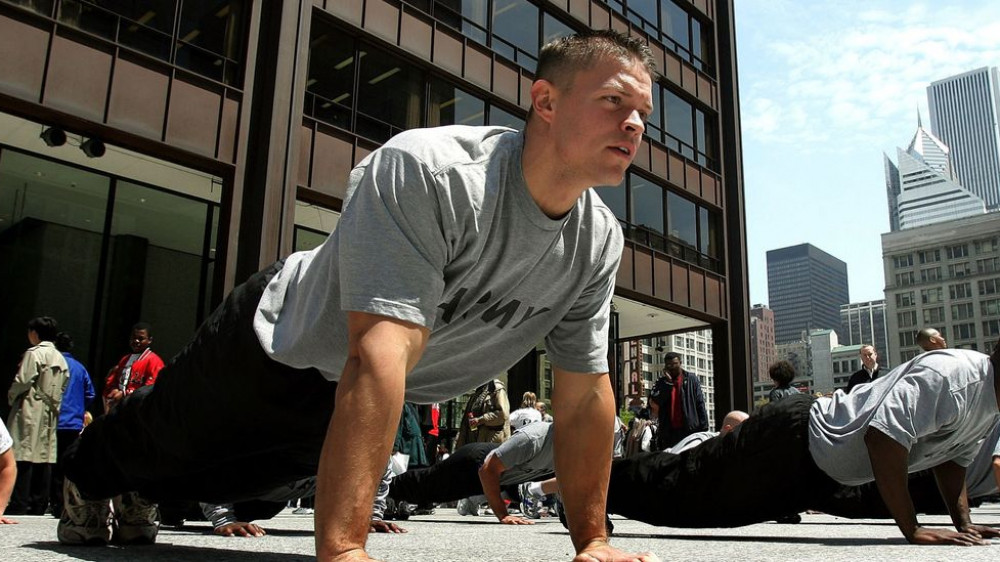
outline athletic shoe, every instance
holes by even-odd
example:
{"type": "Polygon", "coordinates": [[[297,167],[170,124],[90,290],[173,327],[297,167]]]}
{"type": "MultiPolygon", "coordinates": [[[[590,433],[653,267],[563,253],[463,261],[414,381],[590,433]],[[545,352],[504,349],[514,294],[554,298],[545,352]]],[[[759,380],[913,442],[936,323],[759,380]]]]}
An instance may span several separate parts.
{"type": "Polygon", "coordinates": [[[57,538],[60,543],[71,545],[105,545],[110,541],[112,533],[111,523],[112,515],[109,500],[92,501],[84,499],[75,485],[67,478],[64,482],[64,508],[57,527],[57,538]]]}
{"type": "Polygon", "coordinates": [[[462,516],[468,515],[473,516],[480,516],[479,506],[467,498],[464,498],[459,500],[456,508],[459,515],[462,516]]]}
{"type": "Polygon", "coordinates": [[[540,509],[542,501],[542,498],[537,498],[535,497],[527,491],[527,483],[519,484],[519,492],[521,499],[519,506],[522,516],[532,519],[540,519],[540,509]]]}
{"type": "Polygon", "coordinates": [[[136,545],[141,544],[154,544],[157,535],[159,526],[158,521],[159,517],[157,505],[133,492],[128,492],[117,498],[113,505],[116,510],[117,530],[115,534],[115,541],[120,544],[136,545]]]}
{"type": "Polygon", "coordinates": [[[293,514],[298,515],[314,515],[314,509],[306,507],[299,507],[292,511],[293,514]]]}
{"type": "Polygon", "coordinates": [[[397,505],[396,513],[395,516],[396,520],[404,521],[409,519],[411,512],[411,506],[408,502],[404,501],[400,501],[397,505]]]}

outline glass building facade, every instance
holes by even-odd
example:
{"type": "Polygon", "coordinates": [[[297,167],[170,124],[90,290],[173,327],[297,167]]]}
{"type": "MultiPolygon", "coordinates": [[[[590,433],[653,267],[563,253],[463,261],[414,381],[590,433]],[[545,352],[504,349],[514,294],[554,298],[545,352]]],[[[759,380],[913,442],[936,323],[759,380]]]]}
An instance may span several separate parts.
{"type": "MultiPolygon", "coordinates": [[[[23,325],[32,315],[51,314],[76,336],[79,357],[99,374],[124,352],[128,326],[139,319],[154,323],[157,347],[166,357],[176,353],[214,304],[249,274],[291,252],[316,247],[337,225],[350,168],[402,129],[455,124],[524,127],[539,50],[547,41],[588,28],[610,28],[648,40],[662,74],[654,86],[655,111],[635,163],[621,186],[596,186],[619,219],[627,240],[616,289],[615,354],[631,339],[686,329],[712,329],[717,400],[722,410],[748,404],[745,245],[732,2],[699,0],[330,0],[277,2],[154,0],[123,3],[94,0],[0,0],[0,117],[10,124],[0,141],[0,252],[20,269],[2,280],[17,304],[4,319],[0,365],[14,364],[23,348],[23,325]],[[67,143],[50,147],[42,134],[53,128],[66,134],[67,143]]],[[[544,348],[523,362],[532,375],[511,374],[510,392],[546,388],[544,348]]],[[[616,373],[619,398],[625,393],[621,372],[616,373]]]]}

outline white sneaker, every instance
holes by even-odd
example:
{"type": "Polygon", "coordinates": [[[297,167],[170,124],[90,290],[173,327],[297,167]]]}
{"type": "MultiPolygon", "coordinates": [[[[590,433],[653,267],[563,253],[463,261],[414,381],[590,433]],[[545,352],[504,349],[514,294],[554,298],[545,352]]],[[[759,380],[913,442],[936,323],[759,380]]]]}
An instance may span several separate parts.
{"type": "Polygon", "coordinates": [[[106,500],[93,501],[83,499],[78,489],[67,477],[64,481],[64,508],[56,530],[59,543],[73,545],[104,545],[110,541],[112,533],[112,515],[110,501],[106,500]]]}
{"type": "Polygon", "coordinates": [[[293,514],[298,515],[310,515],[314,514],[314,509],[306,507],[299,507],[292,511],[293,514]]]}
{"type": "Polygon", "coordinates": [[[479,516],[480,514],[478,505],[467,498],[459,500],[456,508],[459,515],[462,516],[468,515],[473,516],[479,516]]]}

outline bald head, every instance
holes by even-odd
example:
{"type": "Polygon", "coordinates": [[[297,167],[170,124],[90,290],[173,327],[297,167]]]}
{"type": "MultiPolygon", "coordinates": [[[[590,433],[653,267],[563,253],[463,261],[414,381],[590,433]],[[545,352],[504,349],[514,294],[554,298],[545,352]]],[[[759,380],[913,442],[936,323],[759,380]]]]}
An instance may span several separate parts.
{"type": "Polygon", "coordinates": [[[933,328],[924,328],[917,333],[917,344],[925,351],[948,348],[946,341],[939,331],[933,328]]]}
{"type": "Polygon", "coordinates": [[[750,416],[744,411],[735,410],[728,413],[723,420],[720,435],[723,435],[731,431],[750,416]]]}

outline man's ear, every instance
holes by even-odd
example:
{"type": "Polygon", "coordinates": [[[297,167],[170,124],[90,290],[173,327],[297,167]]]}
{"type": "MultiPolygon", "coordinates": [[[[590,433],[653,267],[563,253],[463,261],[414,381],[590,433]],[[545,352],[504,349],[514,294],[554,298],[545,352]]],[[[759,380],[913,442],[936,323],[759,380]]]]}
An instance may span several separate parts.
{"type": "Polygon", "coordinates": [[[532,107],[533,113],[546,122],[551,122],[553,116],[555,111],[555,103],[558,96],[558,91],[553,83],[543,79],[539,79],[532,83],[530,91],[532,102],[532,107]]]}

